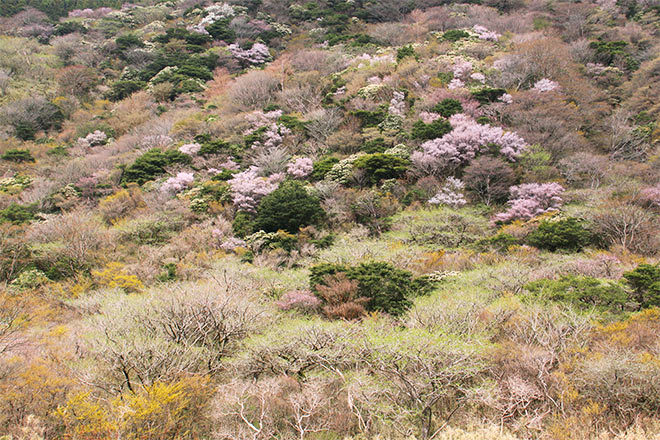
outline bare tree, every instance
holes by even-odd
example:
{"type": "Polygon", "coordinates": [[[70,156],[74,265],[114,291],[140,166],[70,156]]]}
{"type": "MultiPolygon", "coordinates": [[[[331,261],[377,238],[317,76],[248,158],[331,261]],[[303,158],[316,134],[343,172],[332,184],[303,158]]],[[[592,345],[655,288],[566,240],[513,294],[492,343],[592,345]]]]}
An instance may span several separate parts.
{"type": "Polygon", "coordinates": [[[621,109],[614,112],[610,118],[611,133],[609,143],[609,149],[612,159],[617,160],[633,160],[642,161],[646,159],[649,149],[648,136],[632,125],[630,124],[631,114],[627,111],[621,109]]]}

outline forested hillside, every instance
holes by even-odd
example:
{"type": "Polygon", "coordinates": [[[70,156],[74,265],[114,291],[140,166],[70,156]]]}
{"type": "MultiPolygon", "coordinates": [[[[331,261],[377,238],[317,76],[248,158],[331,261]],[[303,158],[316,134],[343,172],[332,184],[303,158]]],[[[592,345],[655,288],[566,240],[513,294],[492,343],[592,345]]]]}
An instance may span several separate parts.
{"type": "Polygon", "coordinates": [[[192,439],[241,440],[368,440],[660,439],[660,2],[656,0],[480,0],[458,3],[436,0],[331,0],[305,3],[294,0],[134,0],[1,0],[0,5],[0,440],[192,439]]]}

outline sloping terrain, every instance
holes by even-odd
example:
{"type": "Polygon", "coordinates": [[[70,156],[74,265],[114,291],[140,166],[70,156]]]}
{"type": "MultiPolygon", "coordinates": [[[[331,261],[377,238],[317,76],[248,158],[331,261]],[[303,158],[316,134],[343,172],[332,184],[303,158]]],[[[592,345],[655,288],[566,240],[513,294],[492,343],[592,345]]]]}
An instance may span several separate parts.
{"type": "Polygon", "coordinates": [[[492,0],[458,3],[430,0],[333,0],[306,3],[289,0],[135,0],[3,0],[0,9],[0,430],[1,439],[311,439],[490,439],[660,439],[660,100],[660,3],[656,0],[584,1],[492,0]]]}

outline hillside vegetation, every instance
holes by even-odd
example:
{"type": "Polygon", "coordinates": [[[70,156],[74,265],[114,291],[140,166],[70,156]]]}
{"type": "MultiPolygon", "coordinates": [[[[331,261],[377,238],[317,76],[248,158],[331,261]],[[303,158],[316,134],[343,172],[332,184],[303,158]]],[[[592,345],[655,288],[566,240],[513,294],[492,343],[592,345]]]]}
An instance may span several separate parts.
{"type": "Polygon", "coordinates": [[[479,0],[456,3],[439,0],[229,0],[225,3],[208,0],[2,0],[0,7],[0,439],[413,440],[616,440],[660,439],[660,3],[656,0],[479,0]]]}

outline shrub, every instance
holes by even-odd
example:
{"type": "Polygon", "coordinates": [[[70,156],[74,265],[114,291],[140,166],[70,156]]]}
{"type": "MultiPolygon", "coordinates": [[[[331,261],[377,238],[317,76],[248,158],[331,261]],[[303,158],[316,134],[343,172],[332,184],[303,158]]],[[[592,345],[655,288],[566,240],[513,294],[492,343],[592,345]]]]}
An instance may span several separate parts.
{"type": "Polygon", "coordinates": [[[506,94],[506,90],[501,88],[489,88],[488,87],[472,92],[472,97],[481,103],[481,105],[499,101],[498,100],[502,95],[506,94]]]}
{"type": "Polygon", "coordinates": [[[397,50],[396,58],[397,62],[399,62],[405,58],[408,57],[415,57],[415,53],[413,48],[412,45],[407,45],[402,47],[397,50]]]}
{"type": "Polygon", "coordinates": [[[147,86],[147,82],[136,80],[120,80],[112,84],[112,89],[107,97],[113,101],[119,101],[125,98],[138,91],[143,89],[147,86]]]}
{"type": "Polygon", "coordinates": [[[448,118],[455,114],[462,113],[464,109],[460,101],[456,100],[457,99],[446,98],[431,108],[431,112],[437,113],[446,118],[448,118]]]}
{"type": "Polygon", "coordinates": [[[639,304],[641,308],[656,306],[660,306],[660,265],[640,264],[634,270],[624,273],[623,277],[633,290],[635,298],[639,304]]]}
{"type": "Polygon", "coordinates": [[[229,44],[233,43],[236,39],[236,34],[234,30],[229,27],[230,19],[222,19],[216,21],[210,25],[206,27],[206,31],[212,36],[214,40],[221,40],[229,44]]]}
{"type": "Polygon", "coordinates": [[[103,219],[106,223],[111,224],[124,217],[135,209],[145,206],[139,187],[135,183],[127,185],[127,189],[123,189],[113,194],[108,196],[99,202],[99,211],[103,219]]]}
{"type": "Polygon", "coordinates": [[[121,179],[122,184],[134,182],[141,185],[148,181],[154,180],[157,177],[165,173],[166,167],[178,163],[189,163],[191,159],[188,155],[182,153],[177,150],[170,150],[163,152],[159,149],[155,148],[148,151],[134,161],[135,162],[124,169],[121,179]]]}
{"type": "Polygon", "coordinates": [[[30,151],[26,149],[9,149],[1,156],[2,160],[20,163],[25,162],[36,162],[30,151]]]}
{"type": "Polygon", "coordinates": [[[256,227],[267,232],[274,232],[282,230],[295,234],[302,227],[317,224],[323,219],[324,213],[318,198],[309,194],[301,184],[291,181],[287,181],[274,191],[263,198],[260,203],[255,221],[256,227]]]}
{"type": "Polygon", "coordinates": [[[452,130],[451,124],[445,119],[440,118],[428,124],[427,124],[420,120],[414,123],[411,134],[413,139],[428,140],[440,138],[452,130]]]}
{"type": "Polygon", "coordinates": [[[20,205],[16,203],[13,203],[6,208],[1,210],[0,211],[0,223],[7,222],[16,224],[20,224],[25,223],[31,221],[34,217],[35,211],[33,207],[20,205]]]}
{"type": "Polygon", "coordinates": [[[365,172],[368,183],[372,185],[376,184],[381,181],[387,179],[395,179],[400,177],[408,170],[409,161],[393,155],[381,153],[363,155],[354,162],[354,168],[365,172]]]}
{"type": "MultiPolygon", "coordinates": [[[[319,291],[319,286],[329,286],[328,281],[339,274],[344,274],[347,279],[357,282],[357,294],[349,294],[353,302],[358,298],[369,298],[363,305],[367,311],[379,311],[396,315],[400,315],[412,305],[412,298],[428,292],[433,285],[424,278],[414,279],[411,273],[397,268],[385,262],[372,262],[370,263],[362,263],[357,266],[349,266],[338,264],[323,263],[310,268],[310,287],[315,294],[323,299],[319,291]]],[[[349,295],[342,290],[342,295],[349,295]]],[[[357,301],[361,304],[362,300],[357,301]]]]}
{"type": "Polygon", "coordinates": [[[554,221],[545,220],[540,223],[537,229],[527,236],[527,242],[535,247],[552,251],[561,250],[567,250],[576,252],[593,243],[593,235],[589,229],[584,226],[584,222],[579,219],[571,217],[554,221]]]}
{"type": "Polygon", "coordinates": [[[135,275],[127,274],[124,270],[124,264],[117,262],[111,262],[106,265],[104,269],[100,271],[92,271],[92,275],[98,285],[102,287],[115,288],[119,288],[127,292],[138,292],[142,290],[144,286],[140,280],[135,275]]]}
{"type": "Polygon", "coordinates": [[[457,29],[453,29],[449,30],[444,33],[442,38],[448,41],[455,42],[462,39],[469,38],[470,34],[467,32],[463,30],[457,29]]]}
{"type": "Polygon", "coordinates": [[[366,314],[365,304],[369,303],[369,298],[359,296],[358,285],[357,281],[348,279],[345,273],[340,272],[335,275],[328,275],[324,280],[324,284],[320,284],[316,286],[316,294],[322,301],[323,305],[322,309],[325,316],[332,319],[343,319],[352,320],[360,318],[366,314]]]}
{"type": "Polygon", "coordinates": [[[568,302],[581,307],[596,307],[613,311],[622,311],[628,300],[628,295],[621,285],[612,281],[605,281],[586,276],[565,276],[558,280],[545,279],[532,282],[524,287],[532,296],[540,299],[561,302],[568,302]]]}
{"type": "Polygon", "coordinates": [[[328,172],[330,171],[335,164],[339,163],[339,159],[335,157],[328,157],[321,159],[313,164],[313,169],[310,177],[314,180],[323,180],[328,172]]]}
{"type": "Polygon", "coordinates": [[[292,310],[296,310],[305,313],[312,312],[318,309],[321,305],[321,301],[315,295],[308,291],[292,291],[284,294],[276,304],[278,308],[285,311],[292,310]]]}

